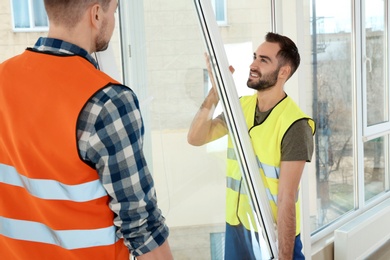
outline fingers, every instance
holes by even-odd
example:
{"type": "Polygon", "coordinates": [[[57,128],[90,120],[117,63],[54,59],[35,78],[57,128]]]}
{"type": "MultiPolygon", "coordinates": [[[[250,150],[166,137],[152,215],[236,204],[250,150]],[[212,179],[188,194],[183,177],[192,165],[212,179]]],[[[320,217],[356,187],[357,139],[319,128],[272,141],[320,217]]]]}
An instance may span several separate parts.
{"type": "Polygon", "coordinates": [[[234,67],[231,65],[229,67],[229,71],[233,74],[235,71],[234,67]]]}
{"type": "MultiPolygon", "coordinates": [[[[206,51],[204,54],[206,62],[208,72],[210,77],[214,74],[212,74],[211,66],[210,57],[206,51]]],[[[229,71],[233,74],[235,71],[234,67],[231,64],[229,67],[229,71]]]]}
{"type": "Polygon", "coordinates": [[[206,53],[204,54],[205,56],[207,68],[208,73],[210,81],[212,85],[212,89],[216,90],[216,85],[213,74],[211,66],[210,59],[209,55],[206,53]]]}
{"type": "Polygon", "coordinates": [[[203,54],[205,55],[206,64],[208,72],[210,77],[212,76],[212,72],[211,67],[210,58],[208,54],[207,53],[203,54]]]}

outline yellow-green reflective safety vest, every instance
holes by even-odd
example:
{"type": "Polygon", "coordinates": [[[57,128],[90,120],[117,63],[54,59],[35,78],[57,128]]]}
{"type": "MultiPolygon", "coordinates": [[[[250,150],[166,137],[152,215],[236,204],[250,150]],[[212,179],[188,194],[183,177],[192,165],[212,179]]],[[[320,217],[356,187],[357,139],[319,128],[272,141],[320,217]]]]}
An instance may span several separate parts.
{"type": "MultiPolygon", "coordinates": [[[[242,97],[240,101],[253,147],[255,152],[260,172],[271,207],[274,219],[277,220],[277,206],[278,186],[281,156],[281,146],[283,137],[292,124],[301,119],[308,119],[308,123],[312,129],[313,135],[315,131],[315,124],[313,120],[304,113],[300,109],[291,98],[287,96],[274,107],[268,116],[260,125],[254,126],[254,119],[257,103],[257,94],[253,94],[255,95],[242,97]]],[[[227,178],[226,201],[226,222],[230,225],[234,226],[242,223],[246,229],[258,231],[257,226],[254,220],[252,210],[240,170],[240,167],[237,161],[232,141],[229,135],[228,141],[227,160],[227,178]]],[[[297,197],[296,206],[296,235],[300,234],[300,202],[297,197]]]]}

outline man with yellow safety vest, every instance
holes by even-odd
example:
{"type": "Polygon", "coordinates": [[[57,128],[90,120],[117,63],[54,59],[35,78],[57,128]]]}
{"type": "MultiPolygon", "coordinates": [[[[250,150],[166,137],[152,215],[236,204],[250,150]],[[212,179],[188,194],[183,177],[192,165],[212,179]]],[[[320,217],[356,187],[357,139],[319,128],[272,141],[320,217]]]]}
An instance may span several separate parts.
{"type": "MultiPolygon", "coordinates": [[[[315,132],[315,122],[302,111],[284,91],[284,85],[297,69],[300,63],[300,55],[294,42],[285,36],[269,32],[265,37],[265,41],[259,46],[254,54],[247,83],[248,87],[257,91],[254,95],[241,97],[240,101],[252,144],[259,166],[259,171],[266,189],[273,216],[277,224],[278,248],[278,259],[304,259],[300,234],[300,214],[299,187],[301,176],[306,162],[310,162],[313,151],[313,136],[315,132]]],[[[258,240],[258,233],[252,218],[250,202],[243,186],[243,181],[230,136],[228,140],[227,162],[225,259],[259,259],[258,244],[252,242],[258,240]]],[[[213,86],[198,112],[194,118],[188,134],[188,141],[191,145],[199,146],[220,138],[229,133],[223,113],[212,119],[213,112],[219,100],[215,84],[212,79],[213,86]]],[[[213,79],[210,64],[207,57],[208,72],[213,79]]],[[[230,67],[232,74],[234,69],[230,67]]]]}
{"type": "Polygon", "coordinates": [[[143,142],[144,128],[137,98],[133,91],[101,72],[91,53],[106,50],[115,26],[115,15],[118,5],[118,0],[44,0],[45,6],[50,23],[48,37],[39,38],[34,47],[0,64],[0,259],[39,259],[74,260],[99,259],[104,260],[129,259],[130,253],[139,260],[154,259],[166,260],[173,259],[167,239],[169,231],[158,205],[153,180],[143,153],[143,142]]]}

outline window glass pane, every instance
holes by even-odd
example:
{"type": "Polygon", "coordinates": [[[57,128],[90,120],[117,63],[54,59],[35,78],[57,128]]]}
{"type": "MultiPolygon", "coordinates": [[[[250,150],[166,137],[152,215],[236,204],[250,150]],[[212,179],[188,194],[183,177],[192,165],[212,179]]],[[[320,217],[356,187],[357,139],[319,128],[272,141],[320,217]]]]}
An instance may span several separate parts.
{"type": "Polygon", "coordinates": [[[367,59],[366,64],[367,71],[366,75],[367,107],[367,124],[370,125],[376,124],[388,121],[388,112],[386,108],[388,104],[386,88],[388,88],[385,83],[386,55],[384,55],[386,52],[386,35],[384,30],[385,18],[385,1],[381,0],[372,0],[366,1],[365,10],[365,23],[364,25],[366,37],[366,55],[367,59]]]}
{"type": "Polygon", "coordinates": [[[34,17],[35,27],[47,27],[48,25],[48,21],[46,12],[44,6],[43,0],[36,0],[32,2],[34,14],[34,17]]]}
{"type": "Polygon", "coordinates": [[[216,20],[219,21],[225,21],[225,1],[227,0],[215,0],[215,6],[216,20]]]}
{"type": "MultiPolygon", "coordinates": [[[[152,168],[159,202],[171,231],[170,242],[175,259],[223,259],[224,251],[225,213],[225,201],[227,138],[223,138],[203,146],[195,147],[188,144],[187,133],[193,119],[208,92],[208,78],[204,56],[205,46],[193,1],[180,1],[172,0],[166,1],[144,0],[145,16],[145,31],[147,54],[147,92],[149,96],[140,102],[149,102],[142,111],[143,115],[147,115],[145,125],[151,129],[152,168]]],[[[262,5],[253,9],[253,1],[240,1],[240,8],[247,13],[249,17],[237,16],[237,23],[230,24],[229,31],[224,27],[219,27],[229,53],[229,61],[236,69],[234,77],[239,81],[241,88],[245,89],[254,49],[264,38],[264,34],[259,34],[258,30],[268,32],[270,17],[269,1],[262,0],[262,5]]],[[[220,113],[222,109],[218,108],[214,116],[220,113]]]]}
{"type": "Polygon", "coordinates": [[[315,136],[316,146],[316,176],[311,176],[311,188],[318,196],[311,196],[311,230],[315,232],[354,208],[354,197],[353,190],[354,178],[352,130],[352,85],[351,76],[352,72],[351,61],[351,0],[312,0],[312,34],[313,82],[313,112],[317,125],[317,131],[315,136]]]}
{"type": "Polygon", "coordinates": [[[28,0],[14,0],[12,1],[13,7],[13,12],[14,22],[15,28],[29,28],[30,26],[30,16],[29,11],[28,0]]]}
{"type": "Polygon", "coordinates": [[[193,147],[187,143],[187,133],[193,117],[202,103],[206,93],[208,75],[204,71],[206,67],[204,59],[204,45],[194,6],[192,1],[166,1],[146,0],[144,4],[145,12],[145,31],[147,51],[147,72],[148,82],[147,86],[151,101],[148,106],[148,110],[142,110],[143,114],[149,113],[150,122],[145,122],[151,129],[151,143],[153,171],[159,202],[170,228],[170,243],[175,259],[211,259],[211,254],[215,257],[223,257],[225,222],[225,185],[226,141],[222,140],[199,147],[193,147]]]}
{"type": "Polygon", "coordinates": [[[386,143],[387,138],[382,137],[369,141],[364,144],[364,152],[365,156],[364,161],[365,196],[365,200],[369,200],[379,194],[385,190],[385,158],[387,157],[386,152],[387,150],[386,143]]]}

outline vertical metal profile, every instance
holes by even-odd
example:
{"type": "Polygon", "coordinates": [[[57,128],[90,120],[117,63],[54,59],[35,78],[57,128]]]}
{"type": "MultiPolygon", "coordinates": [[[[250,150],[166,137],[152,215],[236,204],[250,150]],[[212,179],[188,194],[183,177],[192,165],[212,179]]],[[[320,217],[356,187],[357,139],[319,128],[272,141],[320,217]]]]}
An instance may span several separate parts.
{"type": "Polygon", "coordinates": [[[271,30],[272,32],[276,32],[277,30],[276,13],[276,1],[274,0],[270,0],[271,8],[271,30]]]}
{"type": "MultiPolygon", "coordinates": [[[[228,69],[228,62],[224,48],[210,0],[194,0],[200,24],[204,37],[208,53],[212,61],[212,66],[218,93],[220,98],[231,137],[235,150],[237,159],[241,169],[241,173],[246,184],[247,191],[252,203],[252,207],[254,215],[258,223],[259,233],[265,240],[267,247],[269,259],[278,259],[277,238],[274,220],[264,185],[261,178],[259,168],[249,136],[248,131],[235,86],[232,75],[228,69]]],[[[261,250],[266,250],[262,246],[261,250]]]]}
{"type": "MultiPolygon", "coordinates": [[[[149,104],[152,99],[149,92],[147,72],[146,37],[144,15],[144,1],[126,1],[119,1],[118,11],[119,15],[120,42],[121,44],[122,76],[124,84],[132,89],[137,95],[139,101],[143,119],[145,132],[144,139],[144,154],[148,162],[152,161],[151,127],[148,127],[151,121],[150,119],[149,104]]],[[[153,164],[149,163],[148,166],[153,174],[153,164]]]]}

